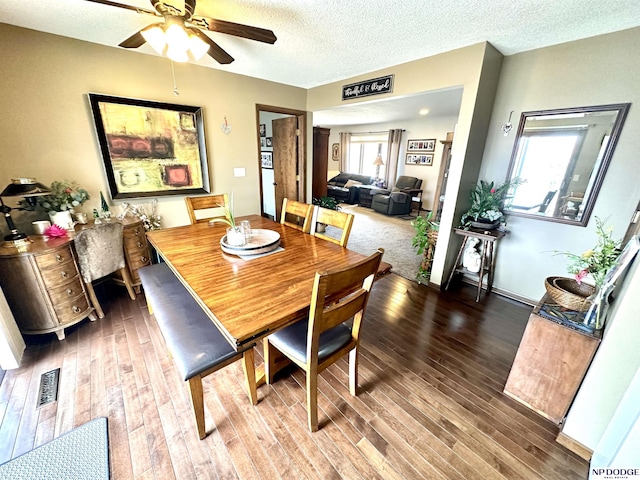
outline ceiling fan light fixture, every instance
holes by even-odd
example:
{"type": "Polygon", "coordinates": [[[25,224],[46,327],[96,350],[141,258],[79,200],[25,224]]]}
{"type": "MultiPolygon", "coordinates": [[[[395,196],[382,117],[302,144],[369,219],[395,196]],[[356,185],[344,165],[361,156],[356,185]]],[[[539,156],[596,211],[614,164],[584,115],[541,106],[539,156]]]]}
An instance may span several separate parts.
{"type": "Polygon", "coordinates": [[[183,63],[188,61],[189,59],[187,51],[180,48],[176,48],[169,44],[166,52],[166,56],[173,61],[183,63]]]}
{"type": "Polygon", "coordinates": [[[210,45],[204,41],[195,34],[191,33],[189,36],[189,49],[193,57],[196,61],[201,59],[208,51],[210,49],[210,45]]]}
{"type": "Polygon", "coordinates": [[[161,55],[164,54],[164,51],[167,44],[164,30],[160,26],[156,24],[146,28],[140,32],[143,37],[151,46],[157,53],[161,55]]]}

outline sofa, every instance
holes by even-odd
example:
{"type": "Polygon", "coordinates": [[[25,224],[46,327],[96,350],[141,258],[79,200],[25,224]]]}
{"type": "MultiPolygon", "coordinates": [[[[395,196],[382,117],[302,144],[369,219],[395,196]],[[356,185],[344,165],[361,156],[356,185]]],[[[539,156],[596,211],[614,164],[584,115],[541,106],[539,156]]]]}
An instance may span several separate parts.
{"type": "Polygon", "coordinates": [[[373,177],[356,174],[346,173],[341,173],[328,181],[327,191],[327,195],[335,198],[338,202],[352,204],[358,203],[359,190],[356,186],[363,185],[372,185],[375,180],[373,177]]]}
{"type": "Polygon", "coordinates": [[[372,202],[371,206],[374,211],[388,215],[409,215],[412,209],[411,200],[414,195],[411,191],[419,190],[422,185],[422,179],[408,176],[399,176],[395,186],[391,192],[379,193],[374,196],[372,202]]]}

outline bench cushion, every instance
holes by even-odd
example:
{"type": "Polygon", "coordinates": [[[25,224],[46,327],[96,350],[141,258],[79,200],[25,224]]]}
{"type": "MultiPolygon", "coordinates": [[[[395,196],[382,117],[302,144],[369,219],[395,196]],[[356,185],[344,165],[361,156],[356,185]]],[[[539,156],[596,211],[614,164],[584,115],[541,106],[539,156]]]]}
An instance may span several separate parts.
{"type": "Polygon", "coordinates": [[[185,381],[219,364],[236,357],[241,358],[243,351],[254,346],[248,346],[239,352],[234,349],[175,275],[165,263],[161,263],[144,267],[138,270],[147,300],[151,306],[168,348],[173,357],[177,369],[185,381]]]}

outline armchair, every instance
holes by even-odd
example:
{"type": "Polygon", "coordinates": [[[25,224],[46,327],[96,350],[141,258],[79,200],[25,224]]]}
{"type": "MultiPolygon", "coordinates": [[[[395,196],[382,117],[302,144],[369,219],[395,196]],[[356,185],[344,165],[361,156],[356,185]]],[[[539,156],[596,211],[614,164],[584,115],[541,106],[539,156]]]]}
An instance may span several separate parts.
{"type": "Polygon", "coordinates": [[[376,194],[373,198],[371,206],[373,210],[388,215],[408,215],[411,211],[411,199],[421,187],[422,183],[422,179],[408,176],[400,176],[397,180],[396,185],[391,192],[376,194]]]}

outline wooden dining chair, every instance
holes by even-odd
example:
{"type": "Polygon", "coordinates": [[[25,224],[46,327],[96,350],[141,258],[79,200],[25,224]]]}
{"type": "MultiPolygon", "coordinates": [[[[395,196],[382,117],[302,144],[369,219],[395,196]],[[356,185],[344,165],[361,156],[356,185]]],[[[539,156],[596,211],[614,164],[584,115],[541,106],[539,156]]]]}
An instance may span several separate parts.
{"type": "Polygon", "coordinates": [[[280,223],[297,229],[306,233],[310,233],[312,215],[313,215],[314,206],[306,203],[300,202],[286,198],[284,198],[283,203],[280,223]],[[290,217],[296,217],[293,219],[290,217]]]}
{"type": "Polygon", "coordinates": [[[92,282],[104,278],[118,270],[132,300],[136,298],[129,273],[125,263],[123,244],[123,224],[113,221],[109,223],[98,224],[77,233],[74,238],[74,247],[76,251],[81,275],[85,284],[86,290],[99,318],[104,318],[104,312],[98,300],[92,282]]]}
{"type": "Polygon", "coordinates": [[[311,223],[311,234],[319,238],[321,238],[337,244],[346,248],[355,215],[352,214],[316,206],[311,223]],[[335,238],[317,230],[317,224],[319,223],[341,229],[341,233],[340,238],[335,238]]]}
{"type": "Polygon", "coordinates": [[[223,208],[229,205],[228,193],[214,195],[193,197],[185,197],[185,201],[191,224],[202,223],[207,222],[214,218],[224,217],[224,213],[223,208]],[[213,212],[212,209],[217,209],[217,212],[213,212]]]}
{"type": "Polygon", "coordinates": [[[358,371],[358,350],[362,321],[371,288],[384,251],[380,248],[376,253],[352,266],[344,269],[316,273],[311,298],[309,318],[302,320],[267,337],[263,342],[266,383],[271,384],[278,367],[283,367],[287,358],[306,372],[306,385],[308,425],[311,432],[318,430],[317,398],[318,373],[349,353],[349,390],[352,395],[357,395],[358,371]]]}

